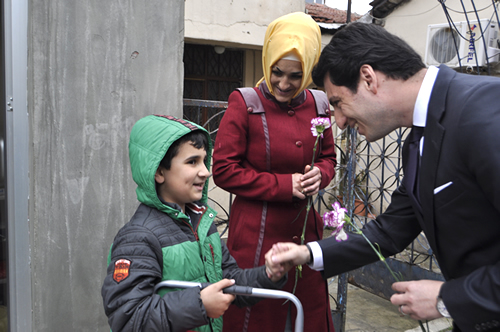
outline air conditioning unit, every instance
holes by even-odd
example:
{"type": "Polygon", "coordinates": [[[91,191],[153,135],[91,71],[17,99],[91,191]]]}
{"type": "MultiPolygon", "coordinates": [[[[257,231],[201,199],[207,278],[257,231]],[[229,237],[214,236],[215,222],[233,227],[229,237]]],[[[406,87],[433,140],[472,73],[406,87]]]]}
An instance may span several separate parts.
{"type": "Polygon", "coordinates": [[[461,66],[466,67],[487,66],[487,56],[489,63],[498,62],[500,51],[499,31],[497,22],[485,19],[478,21],[472,21],[456,22],[452,30],[448,23],[429,25],[427,31],[427,39],[425,55],[425,61],[426,65],[437,65],[444,64],[450,67],[457,67],[461,66]]]}

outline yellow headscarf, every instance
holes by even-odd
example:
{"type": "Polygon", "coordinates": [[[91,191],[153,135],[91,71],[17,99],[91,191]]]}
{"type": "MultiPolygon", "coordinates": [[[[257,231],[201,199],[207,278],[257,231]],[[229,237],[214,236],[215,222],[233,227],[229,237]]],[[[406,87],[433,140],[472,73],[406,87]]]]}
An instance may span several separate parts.
{"type": "Polygon", "coordinates": [[[320,56],[321,50],[321,33],[318,24],[308,15],[302,12],[297,12],[282,16],[270,23],[266,31],[262,54],[262,59],[264,76],[257,84],[257,86],[265,79],[269,91],[274,95],[270,81],[272,66],[284,56],[292,52],[299,58],[302,65],[303,76],[300,88],[294,96],[298,95],[312,82],[311,73],[320,56]]]}

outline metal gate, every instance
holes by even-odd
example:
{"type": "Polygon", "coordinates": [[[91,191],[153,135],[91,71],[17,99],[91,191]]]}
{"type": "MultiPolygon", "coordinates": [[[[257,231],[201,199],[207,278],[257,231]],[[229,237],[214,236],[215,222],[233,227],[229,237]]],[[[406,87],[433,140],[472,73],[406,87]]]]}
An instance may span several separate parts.
{"type": "MultiPolygon", "coordinates": [[[[386,209],[390,202],[392,193],[399,185],[402,179],[402,146],[409,129],[398,129],[382,139],[369,143],[353,129],[340,130],[333,124],[337,154],[336,176],[327,188],[320,191],[314,201],[317,211],[322,214],[331,208],[331,204],[338,201],[346,208],[351,219],[360,228],[386,209]]],[[[392,293],[390,285],[395,281],[387,269],[380,261],[347,273],[328,279],[330,284],[337,283],[337,291],[330,294],[335,304],[332,308],[332,314],[336,331],[341,332],[345,330],[347,295],[347,287],[349,283],[389,300],[392,293]]],[[[399,272],[404,280],[432,279],[437,280],[444,280],[425,236],[421,234],[406,250],[386,260],[392,269],[399,272]]],[[[227,102],[188,99],[184,99],[184,104],[191,106],[191,110],[200,113],[208,108],[211,115],[206,122],[197,122],[208,130],[214,141],[221,120],[227,106],[227,102]]],[[[209,189],[209,202],[222,211],[215,222],[221,227],[221,234],[225,235],[231,206],[232,194],[226,202],[214,200],[210,193],[215,189],[215,185],[209,189]]],[[[202,117],[193,117],[192,112],[190,120],[202,117]]]]}

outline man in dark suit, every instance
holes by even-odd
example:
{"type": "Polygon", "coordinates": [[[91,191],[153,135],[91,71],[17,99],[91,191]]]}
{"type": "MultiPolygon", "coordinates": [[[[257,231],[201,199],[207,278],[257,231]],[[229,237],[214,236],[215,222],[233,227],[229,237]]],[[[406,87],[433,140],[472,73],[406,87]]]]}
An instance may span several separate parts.
{"type": "MultiPolygon", "coordinates": [[[[401,127],[413,127],[409,137],[423,130],[423,136],[414,138],[415,153],[412,153],[410,139],[406,140],[403,150],[403,170],[405,175],[399,188],[393,193],[391,203],[385,212],[366,225],[363,232],[374,243],[379,245],[385,257],[396,254],[406,248],[420,232],[424,231],[440,265],[445,281],[424,280],[394,283],[392,287],[396,292],[390,300],[403,314],[419,320],[430,320],[444,316],[453,318],[455,331],[500,331],[500,78],[460,74],[445,66],[426,68],[420,57],[407,43],[378,26],[370,24],[352,23],[337,32],[323,51],[313,76],[315,84],[324,87],[334,111],[336,123],[341,128],[354,127],[369,141],[374,141],[401,127]]],[[[378,257],[360,235],[351,234],[346,242],[337,242],[333,237],[301,246],[291,243],[276,244],[273,260],[279,263],[308,264],[313,268],[322,270],[325,278],[345,272],[376,261],[378,257]]]]}

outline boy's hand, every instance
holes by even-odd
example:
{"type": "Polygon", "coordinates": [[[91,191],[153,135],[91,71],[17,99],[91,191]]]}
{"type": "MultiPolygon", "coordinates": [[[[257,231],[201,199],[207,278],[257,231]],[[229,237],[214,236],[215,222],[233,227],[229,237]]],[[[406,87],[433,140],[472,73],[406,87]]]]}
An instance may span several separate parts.
{"type": "Polygon", "coordinates": [[[231,294],[224,294],[222,290],[227,287],[234,285],[235,281],[236,280],[224,279],[207,287],[200,292],[200,296],[207,313],[207,316],[211,318],[219,318],[227,310],[229,306],[235,299],[235,295],[231,294]]]}
{"type": "Polygon", "coordinates": [[[276,245],[272,245],[274,246],[267,252],[265,256],[266,262],[265,261],[267,275],[273,282],[277,282],[294,266],[290,262],[278,263],[273,262],[272,259],[273,255],[279,253],[280,253],[285,251],[289,249],[285,247],[279,247],[279,249],[276,245]]]}

